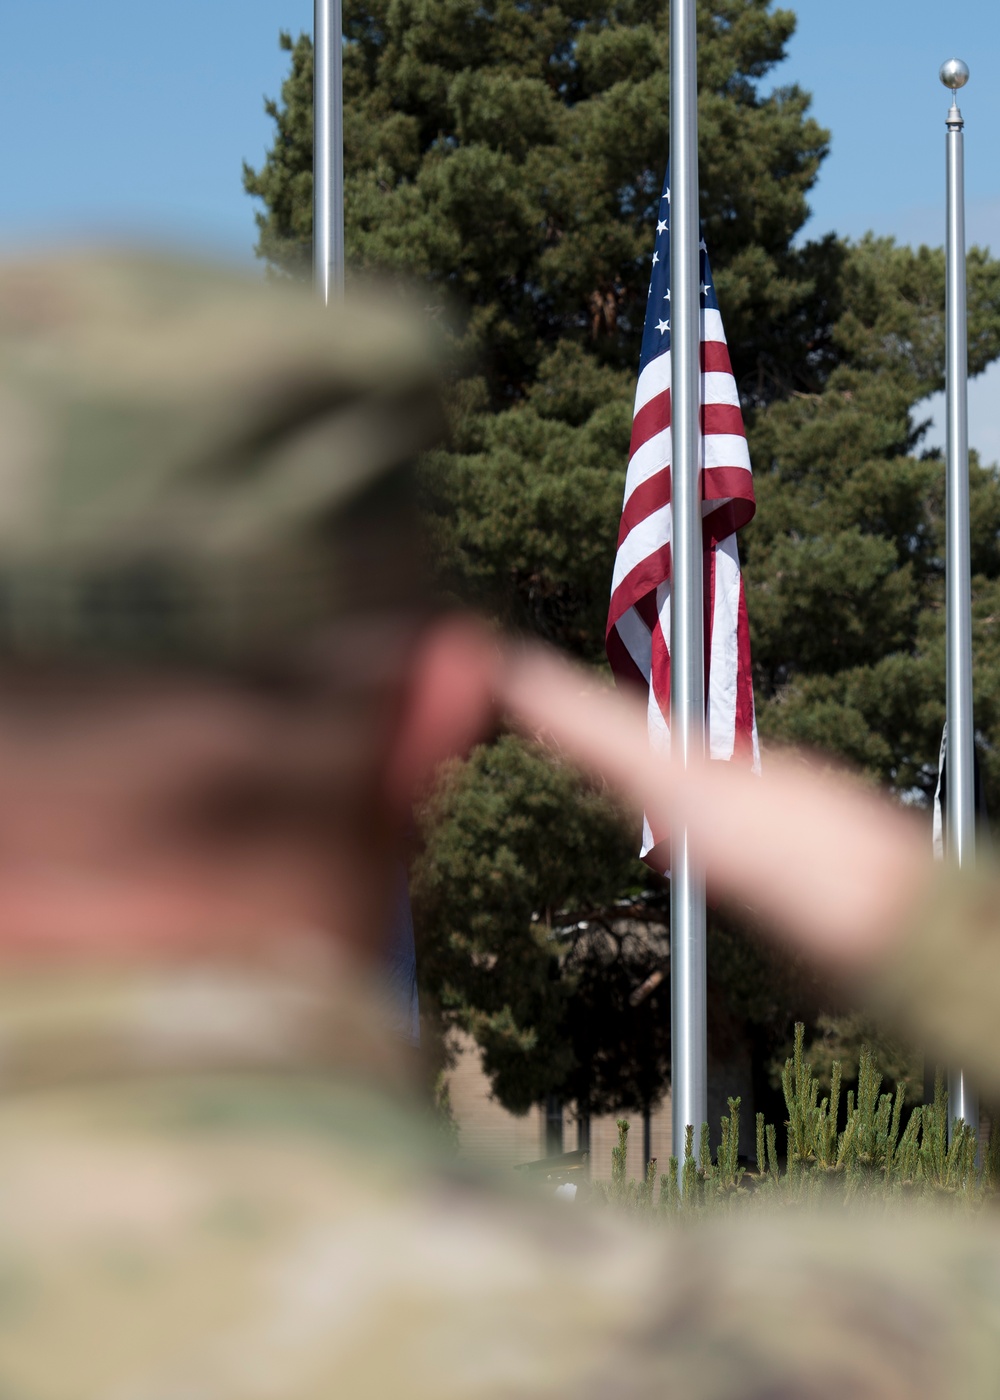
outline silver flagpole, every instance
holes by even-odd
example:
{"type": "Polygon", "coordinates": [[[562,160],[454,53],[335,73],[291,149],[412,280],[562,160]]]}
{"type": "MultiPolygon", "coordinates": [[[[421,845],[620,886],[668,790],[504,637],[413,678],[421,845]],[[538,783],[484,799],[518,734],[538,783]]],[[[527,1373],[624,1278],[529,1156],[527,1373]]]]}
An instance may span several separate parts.
{"type": "Polygon", "coordinates": [[[315,283],[325,305],[343,294],[344,282],[343,133],[342,34],[342,0],[314,0],[314,177],[313,222],[315,283]]]}
{"type": "MultiPolygon", "coordinates": [[[[702,527],[701,498],[699,210],[696,11],[695,0],[672,0],[670,22],[670,225],[672,481],[671,745],[684,762],[704,751],[705,702],[702,527]]],[[[707,1118],[706,911],[704,880],[691,863],[686,830],[675,830],[671,844],[671,903],[672,1109],[673,1153],[682,1159],[686,1127],[694,1127],[696,1152],[700,1127],[707,1118]]]]}
{"type": "MultiPolygon", "coordinates": [[[[952,91],[952,104],[946,118],[946,188],[947,210],[946,261],[946,599],[947,834],[948,855],[964,867],[973,863],[975,844],[974,749],[972,682],[970,533],[967,416],[967,354],[963,119],[957,104],[957,90],[967,83],[969,70],[963,61],[951,58],[940,69],[941,82],[952,91]]],[[[978,1134],[979,1111],[977,1098],[961,1070],[949,1074],[949,1142],[953,1121],[961,1119],[978,1134]]]]}

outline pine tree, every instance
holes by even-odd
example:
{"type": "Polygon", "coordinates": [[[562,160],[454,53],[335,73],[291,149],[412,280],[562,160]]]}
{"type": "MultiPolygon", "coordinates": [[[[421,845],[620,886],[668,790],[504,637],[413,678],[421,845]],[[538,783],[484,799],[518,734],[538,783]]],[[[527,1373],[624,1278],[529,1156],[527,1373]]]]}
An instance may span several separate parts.
{"type": "MultiPolygon", "coordinates": [[[[399,270],[432,286],[453,310],[464,351],[479,354],[492,408],[522,399],[545,359],[567,339],[599,360],[632,371],[645,303],[650,220],[657,208],[668,141],[667,14],[654,0],[629,0],[615,6],[583,0],[544,4],[461,0],[348,1],[344,7],[346,253],[352,265],[399,270]]],[[[789,11],[769,13],[768,0],[727,0],[701,12],[700,98],[702,199],[717,283],[738,357],[763,385],[803,378],[797,352],[789,354],[788,320],[800,318],[818,364],[830,329],[815,288],[830,277],[823,255],[795,252],[789,245],[807,215],[806,196],[826,147],[827,134],[806,116],[807,98],[793,86],[762,97],[757,81],[781,56],[794,22],[789,11]]],[[[246,189],[265,201],[257,250],[275,266],[296,274],[309,265],[312,53],[309,39],[284,37],[293,65],[279,104],[267,105],[279,132],[261,172],[244,169],[246,189]]]]}

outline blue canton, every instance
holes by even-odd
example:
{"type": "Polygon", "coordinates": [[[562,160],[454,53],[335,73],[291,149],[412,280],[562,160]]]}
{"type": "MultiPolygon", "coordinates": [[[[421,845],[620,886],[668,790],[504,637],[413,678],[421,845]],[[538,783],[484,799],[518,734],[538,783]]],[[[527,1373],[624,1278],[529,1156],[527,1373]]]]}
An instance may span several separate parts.
{"type": "MultiPolygon", "coordinates": [[[[670,349],[670,242],[669,223],[670,207],[669,166],[665,178],[656,228],[656,234],[639,369],[640,375],[650,361],[670,349]]],[[[700,279],[702,308],[719,310],[704,239],[700,246],[700,279]]]]}

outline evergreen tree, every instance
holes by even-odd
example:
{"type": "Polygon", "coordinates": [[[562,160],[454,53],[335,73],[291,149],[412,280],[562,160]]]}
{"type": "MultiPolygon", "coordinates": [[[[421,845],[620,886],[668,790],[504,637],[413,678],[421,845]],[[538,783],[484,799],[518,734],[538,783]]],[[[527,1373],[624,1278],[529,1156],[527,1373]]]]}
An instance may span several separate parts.
{"type": "MultiPolygon", "coordinates": [[[[909,798],[927,798],[933,789],[944,706],[943,528],[945,475],[939,453],[917,451],[926,424],[913,421],[915,404],[943,386],[944,259],[941,250],[913,250],[868,237],[848,252],[841,284],[843,308],[833,334],[841,359],[818,394],[794,394],[755,416],[751,435],[759,511],[745,538],[759,719],[764,734],[810,745],[845,757],[909,798]]],[[[975,612],[976,708],[989,798],[995,807],[1000,790],[994,751],[998,657],[993,608],[1000,571],[1000,494],[995,469],[983,470],[973,454],[970,475],[975,612]]],[[[1000,265],[974,249],[969,259],[970,369],[976,373],[1000,352],[1000,265]]]]}
{"type": "MultiPolygon", "coordinates": [[[[658,205],[668,139],[667,12],[652,0],[627,0],[618,6],[579,0],[542,4],[461,0],[348,0],[344,7],[345,171],[346,237],[349,262],[418,276],[437,290],[461,319],[463,348],[479,352],[493,407],[521,398],[545,357],[565,339],[582,343],[601,360],[632,371],[645,303],[650,221],[658,205]]],[[[830,329],[815,284],[830,277],[823,258],[792,251],[790,241],[807,216],[806,196],[826,147],[826,133],[806,116],[807,98],[793,86],[762,97],[757,81],[781,56],[794,22],[789,11],[769,13],[768,0],[726,0],[701,12],[700,98],[702,199],[718,287],[739,359],[762,383],[810,378],[798,352],[804,334],[819,365],[830,329]],[[789,338],[789,318],[802,322],[789,338]]],[[[282,36],[293,65],[279,104],[267,104],[279,134],[261,172],[245,171],[246,189],[264,200],[258,251],[273,264],[295,274],[308,267],[311,221],[311,44],[282,36]]]]}
{"type": "MultiPolygon", "coordinates": [[[[427,511],[446,587],[502,619],[603,666],[603,632],[629,435],[654,217],[668,144],[667,13],[647,0],[561,0],[543,5],[502,0],[345,0],[346,241],[350,268],[416,277],[464,367],[450,386],[451,439],[423,464],[427,511]]],[[[871,238],[852,246],[832,236],[794,247],[827,141],[796,86],[766,92],[762,80],[781,57],[795,20],[762,0],[726,0],[699,7],[700,205],[747,422],[760,505],[744,540],[760,725],[765,738],[803,741],[848,758],[916,801],[931,787],[943,712],[942,462],[920,448],[913,406],[943,383],[943,255],[871,238]]],[[[554,1092],[588,1110],[643,1106],[662,1092],[670,1059],[666,981],[635,1007],[629,997],[665,960],[666,894],[632,857],[633,843],[605,799],[509,737],[452,766],[421,818],[427,844],[413,874],[425,998],[476,1035],[499,1098],[518,1109],[554,1092]]],[[[280,103],[268,104],[278,135],[261,171],[244,170],[246,190],[262,200],[257,251],[277,274],[307,275],[311,257],[312,51],[308,38],[281,39],[292,60],[280,103]]],[[[731,921],[715,918],[709,947],[714,1017],[746,1023],[759,1061],[783,1047],[795,1015],[823,1008],[809,977],[735,935],[731,921]]],[[[1000,493],[994,472],[972,463],[978,721],[990,800],[999,799],[1000,493]]],[[[1000,351],[1000,265],[975,250],[970,257],[970,368],[979,370],[1000,351]]]]}

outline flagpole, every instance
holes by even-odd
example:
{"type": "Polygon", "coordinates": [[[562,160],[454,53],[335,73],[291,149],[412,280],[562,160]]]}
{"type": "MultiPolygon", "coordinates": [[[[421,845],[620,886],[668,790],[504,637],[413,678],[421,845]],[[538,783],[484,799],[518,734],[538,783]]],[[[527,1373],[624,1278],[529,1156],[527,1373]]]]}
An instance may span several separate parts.
{"type": "MultiPolygon", "coordinates": [[[[695,0],[672,0],[670,20],[670,295],[672,467],[671,728],[671,750],[685,762],[704,752],[705,698],[703,570],[701,495],[699,213],[696,11],[695,0]]],[[[707,1120],[706,915],[704,880],[690,859],[686,829],[675,830],[671,844],[671,973],[672,1109],[673,1153],[682,1159],[686,1127],[693,1127],[696,1151],[701,1124],[707,1120]]]]}
{"type": "MultiPolygon", "coordinates": [[[[342,0],[314,0],[314,127],[313,166],[313,256],[315,285],[324,307],[342,300],[345,287],[343,92],[342,65],[343,30],[342,0]]],[[[404,1041],[419,1046],[420,1038],[414,936],[406,870],[401,870],[402,889],[394,926],[395,944],[388,973],[390,1002],[397,1006],[399,1034],[404,1041]]]]}
{"type": "Polygon", "coordinates": [[[315,282],[324,305],[343,296],[344,284],[343,97],[342,68],[342,0],[314,0],[314,153],[313,234],[315,282]]]}
{"type": "MultiPolygon", "coordinates": [[[[946,118],[946,190],[947,212],[946,257],[946,623],[947,827],[949,855],[962,867],[973,864],[975,842],[974,753],[971,622],[971,581],[967,408],[966,264],[964,214],[964,122],[957,104],[957,90],[967,83],[970,71],[963,61],[953,58],[941,66],[939,77],[952,92],[952,103],[946,118]]],[[[960,1118],[978,1134],[979,1103],[962,1070],[949,1074],[949,1142],[953,1123],[960,1118]]]]}

